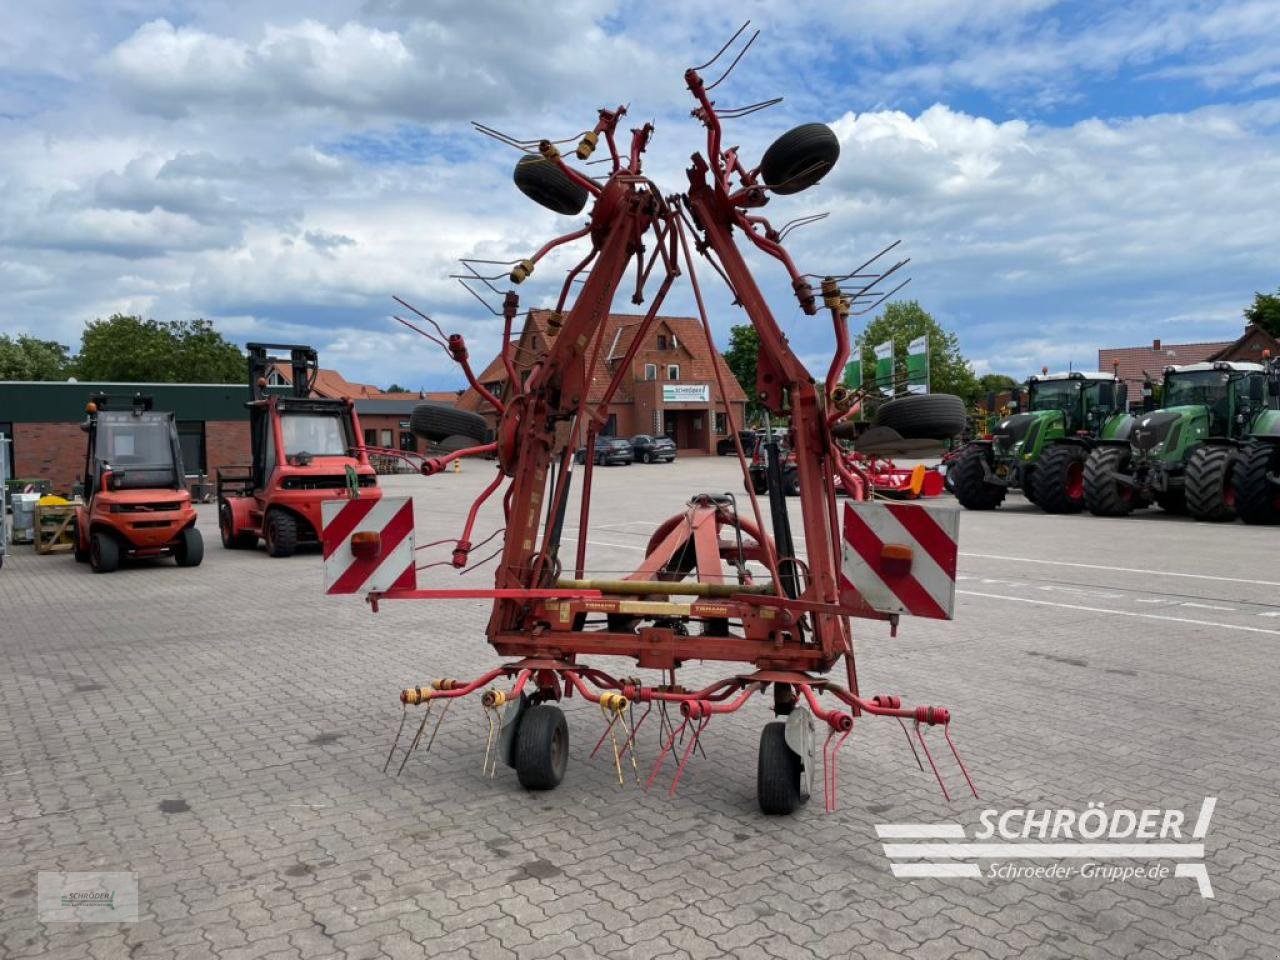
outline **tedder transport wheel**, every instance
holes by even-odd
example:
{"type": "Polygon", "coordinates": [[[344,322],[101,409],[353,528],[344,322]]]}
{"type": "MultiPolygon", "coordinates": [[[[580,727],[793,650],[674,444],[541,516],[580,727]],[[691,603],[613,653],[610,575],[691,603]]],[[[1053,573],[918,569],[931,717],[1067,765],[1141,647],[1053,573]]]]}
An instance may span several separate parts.
{"type": "Polygon", "coordinates": [[[94,573],[108,573],[117,570],[120,560],[120,547],[118,542],[112,534],[100,531],[92,534],[90,542],[90,562],[94,573]]]}
{"type": "Polygon", "coordinates": [[[527,155],[519,160],[513,172],[513,181],[519,190],[537,203],[559,214],[573,216],[581,212],[588,200],[588,191],[569,177],[558,165],[539,156],[527,155]]]}
{"type": "Polygon", "coordinates": [[[411,414],[410,424],[412,433],[436,444],[454,436],[462,436],[474,439],[478,444],[485,440],[488,430],[487,422],[479,415],[429,402],[416,404],[411,414]]]}
{"type": "Polygon", "coordinates": [[[1226,446],[1211,445],[1197,448],[1187,462],[1185,482],[1185,493],[1188,512],[1194,519],[1212,522],[1227,522],[1235,519],[1235,491],[1232,482],[1232,449],[1226,446]]]}
{"type": "Polygon", "coordinates": [[[1084,467],[1084,493],[1086,506],[1093,515],[1107,517],[1126,516],[1135,508],[1135,496],[1132,488],[1116,480],[1114,475],[1127,467],[1130,456],[1128,449],[1103,446],[1092,451],[1084,467]]]}
{"type": "Polygon", "coordinates": [[[199,531],[194,526],[184,529],[173,549],[173,555],[178,566],[183,567],[192,567],[199,566],[203,557],[203,540],[199,531]]]}
{"type": "Polygon", "coordinates": [[[762,729],[759,745],[757,779],[757,791],[759,806],[766,815],[787,815],[795,812],[802,803],[801,781],[802,769],[801,758],[787,745],[785,737],[786,721],[781,720],[768,723],[762,729]]]}
{"type": "Polygon", "coordinates": [[[234,518],[231,505],[224,499],[219,505],[219,526],[222,543],[225,549],[251,549],[257,546],[258,536],[250,531],[234,532],[234,518]]]}
{"type": "Polygon", "coordinates": [[[1084,509],[1084,466],[1089,454],[1082,446],[1070,443],[1059,443],[1052,446],[1041,456],[1033,474],[1034,502],[1048,513],[1060,514],[1077,513],[1084,509]]]}
{"type": "Polygon", "coordinates": [[[1244,446],[1234,471],[1234,481],[1236,505],[1240,518],[1247,524],[1267,525],[1280,524],[1280,485],[1270,480],[1272,476],[1280,475],[1280,442],[1253,440],[1244,446]]]}
{"type": "Polygon", "coordinates": [[[549,704],[537,704],[525,710],[517,728],[514,752],[515,769],[521,785],[530,790],[550,790],[559,785],[563,779],[568,760],[569,740],[566,720],[559,707],[549,704]]]}
{"type": "Polygon", "coordinates": [[[295,552],[297,541],[297,521],[291,514],[279,509],[274,509],[268,512],[264,526],[264,538],[267,552],[270,557],[289,557],[295,552]]]}
{"type": "Polygon", "coordinates": [[[965,428],[967,415],[963,401],[958,397],[947,394],[920,394],[900,397],[886,402],[877,409],[872,424],[893,429],[904,439],[946,440],[960,435],[965,428]]]}
{"type": "Polygon", "coordinates": [[[766,151],[761,160],[760,171],[763,182],[777,194],[784,195],[797,193],[819,182],[833,167],[839,157],[840,149],[839,140],[827,125],[820,123],[809,123],[794,128],[780,136],[766,151]]]}
{"type": "Polygon", "coordinates": [[[961,505],[970,510],[992,510],[999,506],[1005,498],[1008,489],[1000,485],[987,483],[985,479],[986,473],[985,462],[987,451],[985,447],[973,446],[966,449],[952,465],[948,473],[952,477],[955,494],[961,505]]]}

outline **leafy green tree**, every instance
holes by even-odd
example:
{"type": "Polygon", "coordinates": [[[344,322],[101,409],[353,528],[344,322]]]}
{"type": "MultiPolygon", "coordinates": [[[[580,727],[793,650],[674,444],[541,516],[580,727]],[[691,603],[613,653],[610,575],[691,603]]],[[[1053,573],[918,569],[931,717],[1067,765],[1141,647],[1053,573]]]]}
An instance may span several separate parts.
{"type": "Polygon", "coordinates": [[[246,377],[245,357],[240,349],[223,338],[207,320],[164,322],[116,313],[105,320],[95,320],[86,325],[75,367],[78,376],[84,380],[138,382],[238,383],[246,377]]]}
{"type": "Polygon", "coordinates": [[[1019,385],[1019,381],[1010,376],[1002,374],[984,374],[976,380],[975,387],[971,395],[965,397],[966,403],[970,407],[985,403],[989,394],[998,394],[1012,390],[1019,385]]]}
{"type": "Polygon", "coordinates": [[[42,381],[66,379],[70,364],[69,351],[67,347],[54,341],[42,340],[26,335],[19,335],[16,339],[0,334],[0,380],[42,381]]]}
{"type": "Polygon", "coordinates": [[[764,409],[756,397],[757,364],[760,347],[760,338],[754,326],[750,323],[731,326],[729,348],[723,354],[724,360],[748,398],[746,415],[750,418],[760,413],[764,409]]]}
{"type": "Polygon", "coordinates": [[[978,382],[971,366],[961,353],[956,335],[943,329],[915,300],[891,302],[881,314],[874,318],[856,338],[855,347],[861,356],[864,382],[874,381],[875,362],[874,345],[893,340],[897,377],[906,378],[905,360],[909,343],[922,336],[928,336],[930,356],[930,392],[949,393],[964,398],[973,396],[978,382]]]}
{"type": "Polygon", "coordinates": [[[1252,304],[1243,311],[1244,317],[1248,323],[1256,324],[1265,330],[1273,336],[1280,337],[1280,287],[1275,294],[1256,293],[1252,304]]]}
{"type": "Polygon", "coordinates": [[[393,383],[387,387],[385,392],[391,393],[404,392],[409,392],[408,388],[402,386],[397,383],[393,383]]]}

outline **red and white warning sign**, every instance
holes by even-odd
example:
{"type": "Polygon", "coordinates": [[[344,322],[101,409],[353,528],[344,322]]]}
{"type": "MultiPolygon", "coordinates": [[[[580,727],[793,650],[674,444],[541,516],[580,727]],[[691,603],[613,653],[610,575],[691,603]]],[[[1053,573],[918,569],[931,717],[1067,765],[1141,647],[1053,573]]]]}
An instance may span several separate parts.
{"type": "Polygon", "coordinates": [[[885,614],[912,615],[940,619],[953,619],[958,547],[959,510],[931,509],[918,504],[890,502],[845,502],[842,575],[872,609],[885,614]]]}
{"type": "Polygon", "coordinates": [[[416,582],[412,498],[375,498],[329,500],[322,503],[322,538],[326,594],[352,594],[416,588],[416,582]]]}

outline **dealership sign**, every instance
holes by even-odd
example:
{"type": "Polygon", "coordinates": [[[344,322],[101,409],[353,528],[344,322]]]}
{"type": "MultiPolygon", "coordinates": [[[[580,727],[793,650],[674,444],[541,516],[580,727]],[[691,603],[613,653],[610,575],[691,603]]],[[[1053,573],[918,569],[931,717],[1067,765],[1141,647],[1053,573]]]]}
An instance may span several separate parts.
{"type": "Polygon", "coordinates": [[[691,384],[664,384],[662,388],[662,396],[663,402],[709,402],[709,386],[705,384],[701,385],[691,384]]]}

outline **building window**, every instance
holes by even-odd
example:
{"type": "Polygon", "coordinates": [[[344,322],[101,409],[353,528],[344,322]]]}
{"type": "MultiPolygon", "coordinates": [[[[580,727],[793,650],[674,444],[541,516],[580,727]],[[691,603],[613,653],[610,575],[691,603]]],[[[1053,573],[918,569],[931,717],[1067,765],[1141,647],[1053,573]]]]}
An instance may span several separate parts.
{"type": "Polygon", "coordinates": [[[657,381],[657,364],[646,363],[644,367],[644,381],[657,381]]]}
{"type": "Polygon", "coordinates": [[[667,340],[666,336],[660,334],[657,338],[657,350],[667,350],[667,340]]]}
{"type": "Polygon", "coordinates": [[[390,429],[383,429],[381,432],[381,441],[380,445],[385,448],[392,448],[394,445],[393,431],[390,429]]]}
{"type": "Polygon", "coordinates": [[[363,430],[364,438],[364,444],[369,447],[377,446],[377,433],[376,429],[371,428],[367,428],[363,430]]]}
{"type": "Polygon", "coordinates": [[[409,431],[402,431],[400,434],[400,450],[412,452],[417,452],[417,440],[413,433],[409,431]]]}
{"type": "Polygon", "coordinates": [[[290,385],[280,372],[276,370],[272,370],[267,377],[268,386],[273,387],[280,387],[290,385]]]}
{"type": "Polygon", "coordinates": [[[667,364],[667,380],[680,380],[680,369],[678,364],[667,364]]]}
{"type": "Polygon", "coordinates": [[[717,435],[723,435],[727,433],[727,420],[726,415],[722,412],[715,413],[715,431],[717,435]]]}
{"type": "Polygon", "coordinates": [[[673,334],[671,338],[671,349],[674,350],[678,348],[678,338],[673,334]]]}

